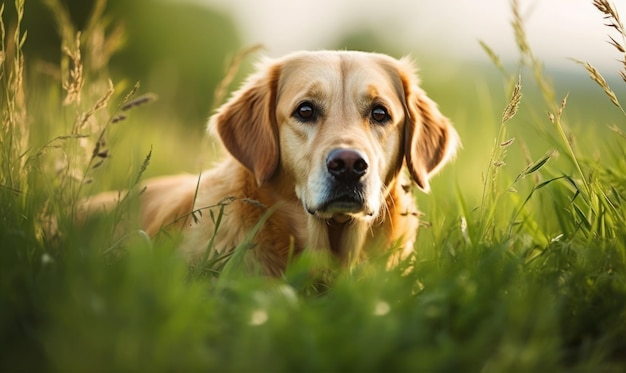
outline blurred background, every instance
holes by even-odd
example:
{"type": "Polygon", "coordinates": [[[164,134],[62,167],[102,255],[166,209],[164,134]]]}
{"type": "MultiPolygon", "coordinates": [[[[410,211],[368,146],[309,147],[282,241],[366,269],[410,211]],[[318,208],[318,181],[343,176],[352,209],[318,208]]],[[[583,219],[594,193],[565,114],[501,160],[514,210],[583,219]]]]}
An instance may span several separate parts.
{"type": "MultiPolygon", "coordinates": [[[[212,6],[231,14],[247,43],[264,43],[272,54],[279,55],[293,50],[341,47],[347,42],[354,41],[356,46],[368,49],[383,49],[399,53],[416,53],[420,58],[424,55],[434,55],[461,61],[482,61],[484,56],[477,42],[479,39],[486,42],[510,61],[517,54],[510,25],[511,17],[510,0],[490,0],[476,1],[450,0],[430,1],[392,0],[382,3],[370,1],[348,0],[341,1],[323,0],[312,5],[304,1],[274,0],[255,2],[243,0],[194,0],[198,4],[212,6]]],[[[597,41],[606,39],[606,29],[600,20],[601,16],[590,0],[520,0],[522,15],[526,22],[529,41],[548,66],[554,68],[573,68],[568,58],[589,59],[592,64],[607,67],[615,57],[612,51],[597,41]]],[[[626,6],[618,1],[615,8],[619,11],[626,6]]]]}
{"type": "MultiPolygon", "coordinates": [[[[245,48],[259,44],[264,47],[263,54],[275,56],[302,49],[354,49],[387,53],[395,57],[412,55],[418,63],[424,89],[455,124],[463,140],[464,147],[455,165],[443,171],[445,176],[435,180],[435,190],[461,188],[479,197],[490,153],[511,88],[511,78],[519,74],[519,55],[511,22],[512,16],[510,2],[503,0],[442,0],[438,1],[392,0],[381,2],[350,0],[337,1],[267,0],[109,0],[101,14],[107,36],[120,44],[102,65],[121,93],[141,81],[141,92],[154,92],[159,98],[158,103],[134,115],[135,121],[115,133],[116,151],[109,168],[127,170],[138,163],[153,148],[152,163],[146,175],[186,171],[197,172],[210,165],[214,158],[207,153],[204,132],[207,119],[217,104],[214,93],[233,58],[245,48]],[[493,64],[478,41],[486,43],[503,60],[504,74],[493,64]]],[[[617,76],[620,55],[607,43],[610,30],[591,0],[519,0],[520,7],[530,45],[556,87],[556,101],[568,95],[567,123],[580,138],[595,137],[606,143],[613,134],[606,128],[618,118],[616,110],[575,59],[589,62],[602,71],[618,95],[624,93],[624,85],[617,76]]],[[[61,91],[58,66],[62,65],[63,27],[57,26],[64,10],[77,31],[88,28],[95,7],[106,3],[94,0],[27,0],[23,29],[29,30],[25,53],[28,67],[26,76],[33,81],[29,95],[37,96],[35,86],[51,82],[61,91]]],[[[522,111],[511,125],[510,136],[522,138],[511,151],[513,167],[521,170],[527,163],[544,155],[549,149],[538,126],[549,126],[546,104],[536,99],[531,72],[522,70],[523,92],[522,111]]],[[[245,58],[229,90],[236,88],[241,79],[252,70],[257,54],[245,58]]],[[[6,3],[5,17],[15,17],[11,2],[6,3]]],[[[609,147],[595,146],[589,156],[599,155],[609,147]]],[[[618,2],[615,8],[626,15],[626,4],[618,2]]]]}

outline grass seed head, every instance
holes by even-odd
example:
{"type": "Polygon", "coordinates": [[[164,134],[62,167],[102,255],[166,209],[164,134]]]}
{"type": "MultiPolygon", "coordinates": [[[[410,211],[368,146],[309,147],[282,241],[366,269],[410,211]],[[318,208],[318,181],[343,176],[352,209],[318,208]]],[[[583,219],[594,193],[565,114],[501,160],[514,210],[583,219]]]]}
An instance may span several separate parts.
{"type": "Polygon", "coordinates": [[[503,113],[502,118],[502,124],[507,122],[514,117],[518,110],[522,95],[521,92],[521,76],[519,76],[517,82],[514,87],[511,97],[503,113]]]}
{"type": "Polygon", "coordinates": [[[615,105],[621,109],[621,105],[616,95],[600,72],[594,67],[591,64],[577,60],[574,60],[578,63],[584,66],[585,69],[588,73],[590,78],[600,86],[611,101],[615,105]]]}
{"type": "Polygon", "coordinates": [[[127,111],[133,108],[155,101],[157,98],[156,94],[149,93],[137,97],[137,98],[131,100],[123,104],[120,109],[122,111],[127,111]]]}
{"type": "Polygon", "coordinates": [[[80,48],[81,47],[80,40],[80,32],[77,32],[75,39],[75,43],[72,50],[66,46],[63,47],[64,54],[69,58],[71,65],[67,78],[63,83],[63,87],[66,91],[66,97],[63,103],[65,105],[69,105],[75,103],[80,105],[81,97],[81,92],[84,84],[83,75],[83,67],[80,48]]]}

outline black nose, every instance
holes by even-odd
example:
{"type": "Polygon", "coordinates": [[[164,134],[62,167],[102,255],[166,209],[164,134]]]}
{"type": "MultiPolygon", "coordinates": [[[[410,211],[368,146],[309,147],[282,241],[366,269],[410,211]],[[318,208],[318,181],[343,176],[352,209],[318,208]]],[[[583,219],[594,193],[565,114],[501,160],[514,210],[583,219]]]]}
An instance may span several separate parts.
{"type": "Polygon", "coordinates": [[[338,180],[344,182],[353,182],[358,180],[367,172],[368,164],[365,156],[358,151],[353,149],[333,149],[328,155],[326,162],[327,168],[330,174],[334,176],[338,180]]]}

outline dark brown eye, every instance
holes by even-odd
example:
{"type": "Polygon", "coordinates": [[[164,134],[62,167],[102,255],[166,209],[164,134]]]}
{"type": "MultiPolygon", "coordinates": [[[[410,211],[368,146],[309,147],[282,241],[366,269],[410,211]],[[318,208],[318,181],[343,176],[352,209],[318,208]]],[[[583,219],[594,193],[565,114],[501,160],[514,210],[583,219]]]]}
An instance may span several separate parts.
{"type": "Polygon", "coordinates": [[[297,108],[294,113],[294,116],[298,119],[304,122],[306,122],[311,121],[316,119],[316,112],[314,106],[309,102],[302,102],[297,108]]]}
{"type": "Polygon", "coordinates": [[[391,119],[387,111],[384,107],[381,106],[377,106],[372,109],[371,116],[371,118],[376,122],[383,124],[387,122],[391,119]]]}

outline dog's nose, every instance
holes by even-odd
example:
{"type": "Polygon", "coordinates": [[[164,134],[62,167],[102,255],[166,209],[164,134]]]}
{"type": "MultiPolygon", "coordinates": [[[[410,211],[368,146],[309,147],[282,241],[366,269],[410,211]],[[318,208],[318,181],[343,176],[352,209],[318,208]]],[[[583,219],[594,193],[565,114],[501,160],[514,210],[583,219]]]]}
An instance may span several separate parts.
{"type": "Polygon", "coordinates": [[[361,178],[367,171],[368,167],[368,163],[365,156],[357,150],[351,149],[333,149],[328,155],[326,161],[327,168],[330,174],[334,176],[337,180],[345,182],[354,182],[361,178]]]}

